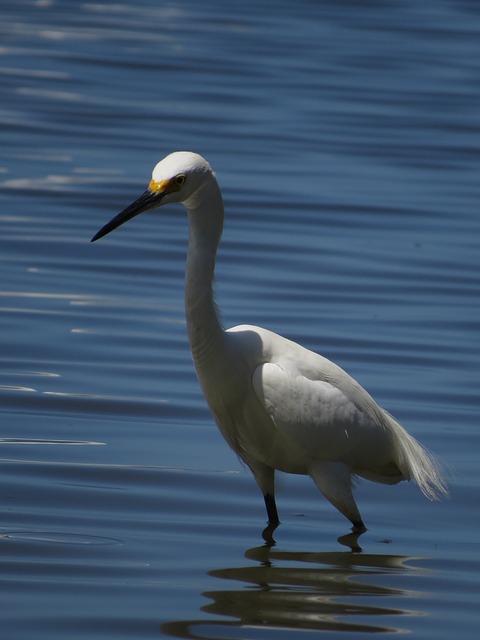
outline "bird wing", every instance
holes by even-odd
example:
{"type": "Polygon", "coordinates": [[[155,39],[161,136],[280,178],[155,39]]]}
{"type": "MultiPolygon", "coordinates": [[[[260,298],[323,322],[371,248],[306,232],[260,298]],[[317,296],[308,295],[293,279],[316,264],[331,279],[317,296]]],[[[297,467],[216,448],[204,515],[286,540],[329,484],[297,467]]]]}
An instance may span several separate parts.
{"type": "Polygon", "coordinates": [[[389,432],[382,423],[382,411],[364,390],[342,370],[332,363],[322,358],[322,369],[317,372],[318,379],[310,379],[289,362],[265,363],[255,369],[252,380],[255,394],[287,441],[300,448],[314,458],[328,460],[342,460],[354,468],[369,466],[381,468],[391,460],[391,440],[389,432]]]}
{"type": "MultiPolygon", "coordinates": [[[[282,437],[270,449],[274,460],[269,464],[275,468],[282,468],[281,461],[298,455],[304,463],[309,459],[312,465],[324,461],[343,462],[355,474],[377,482],[390,483],[413,478],[427,498],[436,499],[449,493],[442,465],[396,421],[378,405],[363,387],[341,368],[322,356],[265,329],[243,324],[228,331],[237,334],[242,354],[250,358],[254,393],[282,437]]],[[[258,416],[253,416],[255,424],[258,416]]],[[[259,429],[258,422],[254,428],[259,429]]]]}

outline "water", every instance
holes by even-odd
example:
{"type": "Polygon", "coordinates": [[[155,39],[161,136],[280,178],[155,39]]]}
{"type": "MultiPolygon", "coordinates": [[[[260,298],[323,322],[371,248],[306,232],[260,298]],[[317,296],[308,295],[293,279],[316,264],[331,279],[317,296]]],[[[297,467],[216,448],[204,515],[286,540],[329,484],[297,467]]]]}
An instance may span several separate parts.
{"type": "Polygon", "coordinates": [[[477,638],[479,577],[478,510],[479,267],[480,19],[477,3],[468,1],[339,3],[335,2],[186,2],[87,3],[19,0],[2,2],[0,53],[0,159],[2,251],[0,390],[1,412],[0,493],[1,624],[3,638],[298,638],[314,635],[353,637],[408,632],[421,639],[477,638]],[[217,171],[227,206],[226,228],[218,260],[217,296],[225,324],[258,323],[286,335],[340,363],[423,442],[453,467],[451,501],[431,505],[410,485],[386,487],[363,482],[356,493],[368,530],[356,543],[347,537],[348,524],[318,493],[307,478],[279,477],[278,498],[281,520],[274,548],[265,547],[261,534],[265,518],[260,492],[215,429],[196,382],[186,339],[183,305],[183,275],[187,231],[183,213],[175,207],[139,218],[94,246],[88,242],[94,232],[145,188],[155,162],[174,149],[192,149],[205,155],[217,171]]]}

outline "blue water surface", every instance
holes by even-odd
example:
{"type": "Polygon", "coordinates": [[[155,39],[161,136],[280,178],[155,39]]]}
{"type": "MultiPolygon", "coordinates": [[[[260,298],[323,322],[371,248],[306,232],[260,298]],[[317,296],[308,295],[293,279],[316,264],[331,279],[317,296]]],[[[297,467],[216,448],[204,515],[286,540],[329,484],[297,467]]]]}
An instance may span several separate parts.
{"type": "Polygon", "coordinates": [[[300,2],[138,1],[134,4],[36,0],[4,1],[0,8],[0,206],[2,286],[0,292],[0,615],[2,634],[11,639],[201,638],[296,639],[306,636],[383,637],[402,631],[424,640],[477,639],[480,562],[478,527],[480,240],[480,10],[476,1],[300,2]],[[217,265],[216,297],[226,326],[247,322],[268,327],[336,361],[450,468],[451,500],[430,504],[413,485],[382,486],[363,481],[355,491],[368,531],[356,541],[349,534],[348,523],[320,495],[308,478],[279,475],[277,492],[281,521],[272,547],[264,543],[265,509],[256,484],[218,434],[195,377],[186,336],[183,302],[187,225],[182,209],[174,206],[141,216],[94,246],[88,241],[99,228],[145,189],[154,164],[170,151],[187,149],[199,152],[212,163],[222,188],[227,214],[217,265]]]}

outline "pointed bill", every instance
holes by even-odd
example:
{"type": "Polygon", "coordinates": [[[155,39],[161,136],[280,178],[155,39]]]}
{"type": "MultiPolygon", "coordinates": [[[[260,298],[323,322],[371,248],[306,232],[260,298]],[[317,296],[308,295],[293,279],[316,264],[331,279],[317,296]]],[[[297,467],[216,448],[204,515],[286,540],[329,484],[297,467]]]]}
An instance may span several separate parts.
{"type": "Polygon", "coordinates": [[[165,192],[161,193],[155,193],[148,188],[143,194],[107,223],[95,234],[91,240],[93,242],[104,236],[137,215],[145,211],[158,205],[165,192]]]}

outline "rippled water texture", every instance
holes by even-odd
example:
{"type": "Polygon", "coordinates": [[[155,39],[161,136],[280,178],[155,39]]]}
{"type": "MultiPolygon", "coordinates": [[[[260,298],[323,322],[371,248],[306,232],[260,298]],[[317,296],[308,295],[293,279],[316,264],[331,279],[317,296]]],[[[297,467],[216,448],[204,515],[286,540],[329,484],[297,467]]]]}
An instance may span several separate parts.
{"type": "Polygon", "coordinates": [[[477,639],[480,562],[478,466],[480,159],[480,10],[476,1],[295,2],[139,1],[131,4],[6,0],[0,6],[0,223],[1,227],[0,354],[0,636],[13,639],[198,638],[298,639],[312,634],[359,638],[370,632],[381,638],[400,631],[425,640],[477,639]],[[348,534],[348,523],[320,496],[308,478],[280,476],[277,490],[281,524],[270,547],[262,539],[265,516],[261,493],[215,429],[194,375],[185,332],[183,290],[187,229],[183,210],[173,207],[142,216],[96,244],[88,242],[97,229],[144,190],[155,162],[174,149],[191,149],[206,156],[217,172],[228,211],[218,260],[217,297],[226,326],[247,322],[267,326],[335,360],[360,381],[376,399],[451,467],[451,499],[431,504],[410,484],[388,487],[361,482],[356,495],[369,531],[359,538],[348,534]]]}

